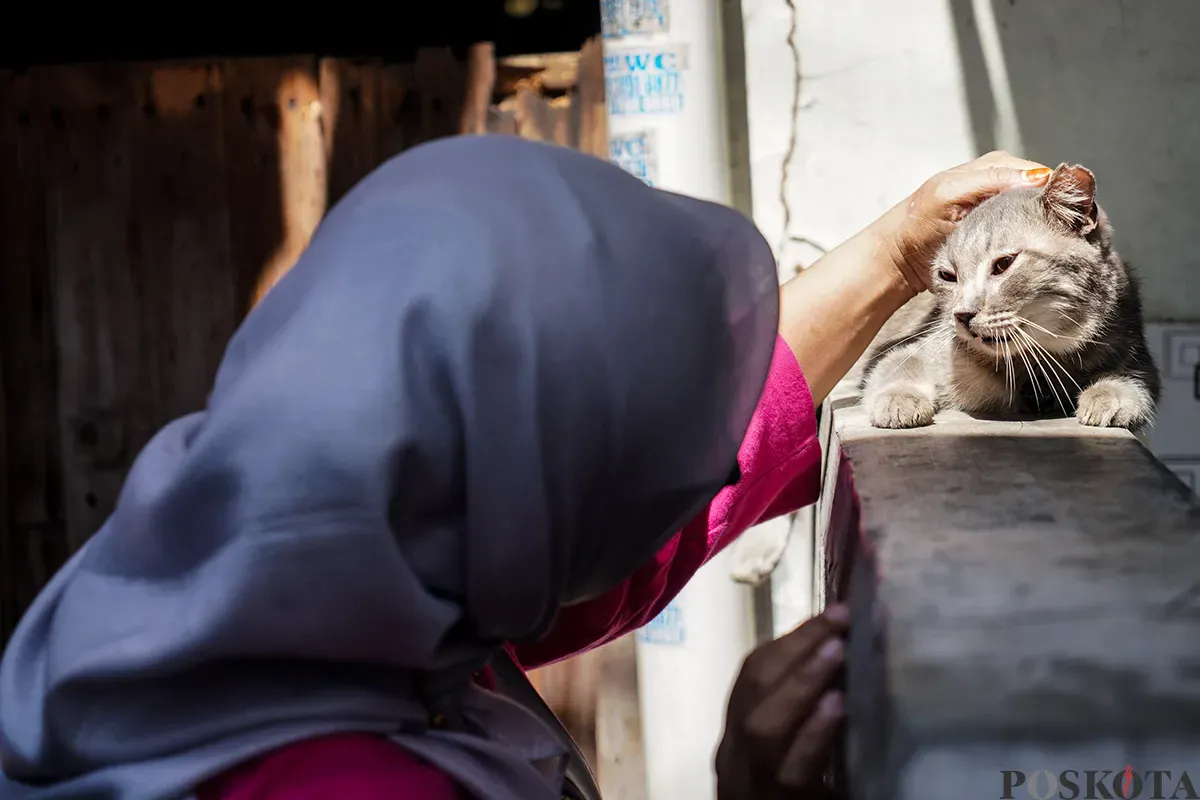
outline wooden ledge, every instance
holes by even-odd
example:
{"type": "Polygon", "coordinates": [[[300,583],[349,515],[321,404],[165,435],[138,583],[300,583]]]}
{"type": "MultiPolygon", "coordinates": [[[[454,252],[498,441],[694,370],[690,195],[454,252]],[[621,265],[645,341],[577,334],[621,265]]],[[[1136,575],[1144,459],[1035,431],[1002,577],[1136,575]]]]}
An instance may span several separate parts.
{"type": "Polygon", "coordinates": [[[1002,797],[1004,770],[1034,772],[1088,771],[1171,770],[1167,798],[1183,770],[1191,768],[1200,789],[1200,535],[1200,501],[1127,431],[1084,428],[1072,419],[1011,422],[979,420],[964,414],[942,414],[930,428],[898,432],[872,428],[851,392],[841,391],[825,410],[826,476],[818,520],[826,596],[849,601],[855,616],[847,670],[848,728],[845,777],[855,799],[1002,797]]]}

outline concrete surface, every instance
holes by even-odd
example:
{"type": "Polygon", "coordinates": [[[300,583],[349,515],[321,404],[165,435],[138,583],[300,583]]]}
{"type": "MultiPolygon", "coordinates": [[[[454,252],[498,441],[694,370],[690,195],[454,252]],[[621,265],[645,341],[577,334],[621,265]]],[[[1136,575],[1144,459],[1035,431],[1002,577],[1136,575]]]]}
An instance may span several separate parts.
{"type": "Polygon", "coordinates": [[[942,415],[933,427],[912,431],[873,430],[847,387],[834,404],[831,455],[841,450],[853,471],[853,490],[836,479],[842,460],[831,457],[822,509],[833,594],[848,594],[855,616],[847,678],[850,725],[846,764],[853,798],[1001,798],[1004,771],[1114,770],[1190,769],[1200,786],[1200,500],[1127,432],[1083,428],[1073,420],[1010,422],[979,420],[957,413],[942,415]],[[848,512],[856,492],[860,502],[857,521],[848,512]]]}

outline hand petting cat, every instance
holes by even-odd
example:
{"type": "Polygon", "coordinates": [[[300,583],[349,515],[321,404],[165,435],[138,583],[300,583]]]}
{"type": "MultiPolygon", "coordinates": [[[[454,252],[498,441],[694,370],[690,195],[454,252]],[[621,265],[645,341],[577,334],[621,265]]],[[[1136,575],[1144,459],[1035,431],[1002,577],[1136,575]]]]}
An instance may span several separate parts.
{"type": "Polygon", "coordinates": [[[916,192],[785,283],[781,290],[780,331],[804,372],[814,403],[819,404],[854,365],[889,318],[909,300],[929,286],[929,268],[934,255],[970,208],[1009,187],[1038,187],[1045,183],[1049,170],[1039,164],[996,152],[937,174],[925,182],[916,192]]]}
{"type": "Polygon", "coordinates": [[[935,255],[961,220],[978,204],[1006,189],[1021,186],[1039,186],[1045,183],[1052,171],[1044,165],[1016,157],[1001,151],[996,151],[934,175],[911,195],[886,213],[872,226],[888,251],[897,269],[916,294],[930,287],[930,266],[935,255]]]}
{"type": "Polygon", "coordinates": [[[1085,426],[1141,429],[1153,419],[1161,382],[1146,342],[1137,277],[1113,247],[1113,225],[1097,203],[1095,175],[1079,165],[1061,164],[1047,176],[1035,170],[1025,173],[1041,182],[994,194],[972,209],[961,197],[979,198],[970,191],[972,177],[983,187],[1012,181],[1014,168],[992,167],[942,174],[913,195],[907,220],[894,221],[893,240],[900,255],[894,258],[915,292],[928,288],[923,311],[901,333],[875,345],[863,371],[862,396],[874,427],[909,428],[931,424],[937,412],[946,409],[997,416],[1074,416],[1085,426]]]}

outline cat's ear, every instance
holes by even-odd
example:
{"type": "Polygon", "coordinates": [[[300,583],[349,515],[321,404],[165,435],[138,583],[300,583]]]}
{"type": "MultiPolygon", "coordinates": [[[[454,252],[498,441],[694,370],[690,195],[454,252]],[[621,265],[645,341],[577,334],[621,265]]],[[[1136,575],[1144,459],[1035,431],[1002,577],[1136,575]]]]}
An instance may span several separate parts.
{"type": "Polygon", "coordinates": [[[1095,178],[1092,172],[1081,166],[1062,163],[1054,170],[1042,192],[1042,203],[1048,215],[1081,236],[1086,236],[1096,228],[1098,223],[1098,211],[1095,201],[1095,178]]]}

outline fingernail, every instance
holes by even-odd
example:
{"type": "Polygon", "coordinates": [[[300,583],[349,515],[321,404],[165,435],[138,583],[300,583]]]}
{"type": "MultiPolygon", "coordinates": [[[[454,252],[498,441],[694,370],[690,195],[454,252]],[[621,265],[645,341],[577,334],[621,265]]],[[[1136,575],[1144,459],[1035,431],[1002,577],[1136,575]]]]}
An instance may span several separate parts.
{"type": "Polygon", "coordinates": [[[850,621],[850,611],[845,605],[830,605],[824,610],[823,614],[828,621],[840,624],[848,624],[850,621]]]}
{"type": "Polygon", "coordinates": [[[821,699],[818,705],[817,712],[818,714],[827,718],[834,718],[842,716],[844,709],[844,700],[843,695],[839,692],[827,692],[821,699]]]}
{"type": "Polygon", "coordinates": [[[1033,183],[1040,183],[1053,172],[1050,168],[1040,168],[1028,169],[1023,172],[1023,176],[1026,182],[1033,183]]]}
{"type": "Polygon", "coordinates": [[[830,663],[836,663],[841,661],[844,653],[844,645],[841,640],[836,638],[828,641],[820,648],[817,655],[823,661],[830,663]]]}

